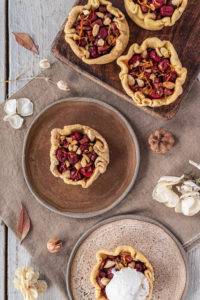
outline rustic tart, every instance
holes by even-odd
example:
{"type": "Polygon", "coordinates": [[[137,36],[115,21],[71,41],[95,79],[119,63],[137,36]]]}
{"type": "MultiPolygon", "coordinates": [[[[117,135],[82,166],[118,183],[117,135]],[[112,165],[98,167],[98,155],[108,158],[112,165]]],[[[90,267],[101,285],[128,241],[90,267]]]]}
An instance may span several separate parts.
{"type": "Polygon", "coordinates": [[[124,0],[126,10],[131,19],[139,26],[145,29],[150,30],[159,30],[166,26],[173,26],[176,22],[181,16],[186,8],[188,0],[124,0]]]}
{"type": "Polygon", "coordinates": [[[56,128],[51,131],[51,143],[50,158],[51,162],[50,169],[53,175],[62,179],[66,184],[77,185],[81,185],[82,188],[88,188],[99,176],[105,172],[109,161],[109,149],[106,140],[95,130],[87,126],[77,124],[65,126],[63,129],[56,128]]]}
{"type": "Polygon", "coordinates": [[[91,282],[95,288],[95,294],[97,300],[114,300],[135,299],[148,300],[152,299],[153,286],[154,282],[154,273],[153,268],[151,264],[145,256],[140,252],[135,249],[131,246],[119,246],[113,251],[101,250],[96,253],[97,263],[94,267],[92,271],[90,276],[91,282]]]}
{"type": "Polygon", "coordinates": [[[123,87],[127,94],[131,97],[135,104],[139,106],[158,107],[165,106],[175,102],[182,93],[183,89],[182,87],[186,79],[187,72],[186,68],[183,68],[176,51],[170,41],[162,41],[155,37],[151,38],[147,38],[141,45],[134,43],[130,48],[127,54],[118,58],[117,62],[121,69],[119,76],[123,87]]]}
{"type": "Polygon", "coordinates": [[[129,27],[124,15],[120,10],[114,7],[110,1],[104,0],[89,0],[85,6],[77,6],[73,7],[70,13],[64,29],[65,36],[65,40],[70,46],[74,53],[87,64],[107,64],[117,59],[124,51],[129,41],[129,27]]]}

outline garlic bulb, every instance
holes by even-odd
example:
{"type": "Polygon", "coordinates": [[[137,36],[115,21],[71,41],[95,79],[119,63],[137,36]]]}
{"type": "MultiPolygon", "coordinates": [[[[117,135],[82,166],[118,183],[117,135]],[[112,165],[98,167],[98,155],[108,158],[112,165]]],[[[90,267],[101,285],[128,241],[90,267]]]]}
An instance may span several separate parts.
{"type": "Polygon", "coordinates": [[[186,216],[192,216],[196,214],[200,211],[200,186],[196,183],[194,179],[187,180],[184,175],[180,177],[175,177],[169,176],[161,177],[153,191],[153,199],[159,202],[164,204],[168,207],[175,208],[175,212],[184,214],[186,216]]]}
{"type": "Polygon", "coordinates": [[[47,290],[47,285],[45,281],[41,280],[39,280],[39,272],[35,272],[31,267],[21,267],[23,268],[18,268],[15,273],[14,284],[15,288],[19,290],[22,294],[25,300],[34,300],[38,298],[39,294],[43,293],[47,290]]]}

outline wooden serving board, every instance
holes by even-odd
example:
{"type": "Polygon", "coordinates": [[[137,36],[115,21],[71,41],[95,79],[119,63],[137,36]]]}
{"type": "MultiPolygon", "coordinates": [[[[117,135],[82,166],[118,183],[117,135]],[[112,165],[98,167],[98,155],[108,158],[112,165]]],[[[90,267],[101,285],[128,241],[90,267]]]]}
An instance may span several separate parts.
{"type": "MultiPolygon", "coordinates": [[[[124,1],[120,0],[112,0],[113,5],[117,7],[125,13],[130,27],[130,41],[125,53],[126,53],[131,44],[135,42],[140,43],[146,38],[156,36],[163,40],[170,40],[173,44],[178,53],[180,59],[184,67],[186,67],[188,71],[187,79],[184,85],[184,92],[176,101],[170,105],[157,108],[153,108],[147,107],[142,109],[156,116],[167,119],[171,119],[177,112],[180,106],[181,101],[185,98],[193,83],[200,69],[200,47],[199,43],[200,37],[200,1],[194,0],[188,0],[188,5],[180,20],[172,27],[165,28],[160,31],[151,31],[145,30],[139,27],[130,19],[125,11],[124,5],[124,1]]],[[[120,70],[119,66],[117,65],[116,61],[106,65],[88,65],[86,64],[74,54],[69,45],[65,42],[63,29],[67,20],[66,20],[57,35],[52,46],[52,51],[56,58],[57,58],[64,63],[71,66],[80,72],[89,77],[89,79],[97,81],[108,89],[119,95],[119,96],[132,103],[134,102],[128,97],[123,89],[118,75],[120,70]]],[[[75,5],[82,5],[88,2],[84,0],[78,0],[75,5]]]]}

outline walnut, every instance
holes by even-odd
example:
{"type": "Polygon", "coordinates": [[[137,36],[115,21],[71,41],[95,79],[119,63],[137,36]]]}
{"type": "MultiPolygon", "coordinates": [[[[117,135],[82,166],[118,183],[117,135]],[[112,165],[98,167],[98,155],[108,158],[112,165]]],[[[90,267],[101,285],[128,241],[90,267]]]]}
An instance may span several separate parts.
{"type": "Polygon", "coordinates": [[[173,137],[172,133],[162,128],[160,129],[158,129],[153,133],[149,136],[148,142],[152,151],[159,154],[164,154],[167,152],[174,146],[175,142],[174,135],[173,137]]]}
{"type": "Polygon", "coordinates": [[[62,241],[56,238],[52,238],[54,239],[50,239],[47,243],[47,248],[50,253],[56,253],[60,251],[62,247],[62,241]]]}

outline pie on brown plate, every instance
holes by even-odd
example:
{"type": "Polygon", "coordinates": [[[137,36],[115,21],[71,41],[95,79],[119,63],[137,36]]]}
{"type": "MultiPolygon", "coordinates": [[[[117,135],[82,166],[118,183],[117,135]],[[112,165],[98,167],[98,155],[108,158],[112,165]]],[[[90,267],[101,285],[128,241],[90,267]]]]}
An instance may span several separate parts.
{"type": "Polygon", "coordinates": [[[187,72],[186,68],[183,68],[176,51],[170,41],[163,41],[155,37],[152,38],[148,38],[140,45],[134,43],[130,48],[127,54],[118,58],[117,62],[121,69],[119,76],[123,87],[126,92],[132,99],[136,105],[141,106],[158,107],[171,104],[176,101],[183,91],[182,87],[186,79],[187,72]]]}
{"type": "MultiPolygon", "coordinates": [[[[120,292],[125,286],[129,286],[122,282],[122,278],[120,272],[132,271],[139,278],[143,277],[148,285],[147,295],[146,295],[145,299],[151,300],[152,298],[154,279],[154,272],[153,268],[151,264],[145,256],[140,252],[135,249],[131,246],[119,246],[113,251],[99,250],[96,255],[97,262],[93,269],[91,273],[90,279],[92,284],[95,288],[96,300],[108,300],[107,289],[113,278],[115,278],[116,274],[120,274],[120,279],[118,284],[123,283],[122,286],[117,286],[120,292]]],[[[141,286],[145,284],[143,280],[141,286]]],[[[113,294],[115,294],[115,290],[113,294]]]]}
{"type": "Polygon", "coordinates": [[[109,161],[109,149],[106,140],[95,130],[87,126],[77,124],[65,126],[64,129],[56,128],[51,131],[51,143],[50,158],[51,162],[50,169],[53,175],[62,179],[67,184],[76,185],[80,185],[84,188],[88,188],[99,176],[105,172],[109,161]]]}
{"type": "Polygon", "coordinates": [[[114,7],[110,1],[104,0],[89,0],[85,6],[75,6],[71,11],[64,29],[65,35],[65,40],[70,46],[74,53],[87,64],[107,64],[117,59],[124,51],[129,41],[129,27],[124,15],[120,10],[114,7]]]}
{"type": "Polygon", "coordinates": [[[126,10],[131,19],[139,26],[145,29],[150,30],[159,30],[166,26],[173,26],[176,22],[181,16],[186,8],[188,0],[124,0],[126,10]]]}

